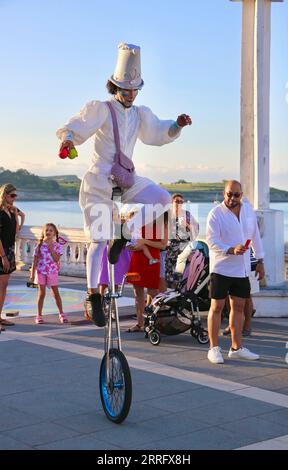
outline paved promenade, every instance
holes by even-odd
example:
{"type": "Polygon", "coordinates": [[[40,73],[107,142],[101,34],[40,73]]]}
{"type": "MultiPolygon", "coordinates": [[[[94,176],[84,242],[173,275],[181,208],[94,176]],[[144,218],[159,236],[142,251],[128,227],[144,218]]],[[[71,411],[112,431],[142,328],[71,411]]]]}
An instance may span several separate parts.
{"type": "MultiPolygon", "coordinates": [[[[125,422],[118,426],[107,420],[101,406],[98,387],[99,366],[103,353],[103,331],[83,319],[83,311],[68,312],[71,324],[59,325],[57,315],[50,314],[45,317],[46,323],[42,325],[34,325],[34,317],[21,315],[15,319],[15,326],[9,327],[0,336],[1,409],[0,418],[0,449],[99,450],[123,450],[138,449],[149,450],[240,449],[288,449],[288,365],[284,360],[286,352],[285,345],[288,340],[288,319],[253,319],[253,336],[244,341],[246,346],[261,356],[260,361],[253,362],[228,360],[229,338],[221,338],[221,346],[224,351],[225,365],[213,365],[207,361],[207,345],[201,345],[187,333],[163,338],[159,347],[152,346],[142,333],[127,333],[127,328],[135,321],[131,318],[135,309],[130,306],[120,308],[123,349],[130,365],[133,385],[133,398],[130,412],[125,422]]],[[[81,279],[62,277],[60,287],[85,291],[85,281],[81,279]]],[[[28,273],[16,273],[10,283],[12,290],[24,285],[28,273]]],[[[129,287],[126,292],[127,297],[132,297],[129,287]]]]}

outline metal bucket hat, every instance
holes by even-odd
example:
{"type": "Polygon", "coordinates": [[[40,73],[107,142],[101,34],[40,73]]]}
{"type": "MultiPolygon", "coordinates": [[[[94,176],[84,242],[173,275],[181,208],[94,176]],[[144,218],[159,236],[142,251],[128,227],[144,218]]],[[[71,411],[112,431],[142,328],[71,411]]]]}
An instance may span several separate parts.
{"type": "Polygon", "coordinates": [[[132,44],[121,43],[118,47],[118,55],[116,67],[113,75],[111,76],[110,81],[120,88],[125,89],[139,89],[145,84],[141,77],[140,47],[132,44]]]}

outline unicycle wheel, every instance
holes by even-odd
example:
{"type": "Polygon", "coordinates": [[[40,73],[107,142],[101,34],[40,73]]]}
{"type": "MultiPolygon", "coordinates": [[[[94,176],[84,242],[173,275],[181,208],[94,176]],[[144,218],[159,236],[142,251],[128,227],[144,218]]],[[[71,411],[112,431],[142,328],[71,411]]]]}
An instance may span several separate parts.
{"type": "Polygon", "coordinates": [[[109,377],[110,375],[109,383],[107,383],[107,376],[106,371],[107,363],[106,359],[108,353],[105,353],[101,363],[100,370],[99,383],[101,400],[104,411],[108,419],[117,424],[121,423],[128,415],[131,403],[132,395],[132,384],[129,366],[124,354],[119,349],[111,349],[109,352],[109,377]]]}

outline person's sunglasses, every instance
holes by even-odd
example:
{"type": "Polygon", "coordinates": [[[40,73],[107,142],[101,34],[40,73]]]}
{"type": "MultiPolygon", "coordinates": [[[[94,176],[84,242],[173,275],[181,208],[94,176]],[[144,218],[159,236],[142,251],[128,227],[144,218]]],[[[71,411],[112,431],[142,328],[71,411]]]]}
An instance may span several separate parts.
{"type": "Polygon", "coordinates": [[[139,89],[130,89],[132,90],[124,89],[119,89],[119,92],[121,96],[126,97],[130,95],[130,91],[132,91],[136,93],[139,93],[137,92],[141,90],[139,89]]]}
{"type": "Polygon", "coordinates": [[[226,194],[228,198],[232,198],[233,197],[238,198],[240,197],[242,193],[238,192],[226,192],[226,194]]]}
{"type": "Polygon", "coordinates": [[[175,199],[174,202],[178,204],[182,204],[185,202],[183,200],[175,199]]]}
{"type": "Polygon", "coordinates": [[[17,198],[17,194],[13,193],[14,194],[7,194],[12,198],[17,198]]]}

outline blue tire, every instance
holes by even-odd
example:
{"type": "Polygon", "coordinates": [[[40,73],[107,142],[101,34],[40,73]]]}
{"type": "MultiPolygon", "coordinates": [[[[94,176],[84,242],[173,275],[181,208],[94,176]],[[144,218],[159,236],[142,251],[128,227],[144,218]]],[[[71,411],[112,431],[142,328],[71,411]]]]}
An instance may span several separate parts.
{"type": "Polygon", "coordinates": [[[99,384],[101,400],[104,411],[108,419],[117,424],[121,423],[127,416],[129,412],[132,398],[132,384],[130,371],[128,363],[123,353],[117,349],[111,349],[109,352],[109,363],[110,381],[107,383],[106,369],[107,365],[106,363],[107,353],[103,356],[100,368],[99,384]]]}

